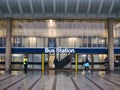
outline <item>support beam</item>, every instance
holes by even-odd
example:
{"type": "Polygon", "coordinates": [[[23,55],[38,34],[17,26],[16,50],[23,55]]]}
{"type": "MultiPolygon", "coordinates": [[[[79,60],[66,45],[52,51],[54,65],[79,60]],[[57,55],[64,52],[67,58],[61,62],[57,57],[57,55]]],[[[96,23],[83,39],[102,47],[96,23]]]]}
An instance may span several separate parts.
{"type": "Polygon", "coordinates": [[[22,14],[23,12],[22,6],[21,5],[20,0],[17,0],[20,13],[22,14]]]}
{"type": "Polygon", "coordinates": [[[89,0],[88,3],[87,14],[90,12],[91,2],[91,0],[89,0]]]}
{"type": "Polygon", "coordinates": [[[108,51],[109,65],[109,69],[112,73],[114,70],[114,38],[113,34],[114,36],[113,29],[113,21],[114,20],[110,19],[108,21],[108,51]]]}
{"type": "Polygon", "coordinates": [[[12,13],[11,6],[10,8],[9,0],[6,0],[7,7],[10,14],[12,13]]]}
{"type": "Polygon", "coordinates": [[[5,71],[6,73],[10,73],[11,71],[11,43],[12,29],[12,19],[11,18],[7,18],[7,23],[6,36],[6,53],[5,66],[5,71]]]}
{"type": "Polygon", "coordinates": [[[108,14],[111,14],[112,11],[115,3],[115,0],[112,0],[111,6],[108,12],[108,14]]]}
{"type": "MultiPolygon", "coordinates": [[[[63,19],[104,19],[108,18],[106,14],[96,14],[98,15],[94,14],[90,14],[88,15],[85,13],[80,13],[79,15],[75,15],[73,12],[73,14],[69,14],[65,15],[64,12],[60,14],[56,13],[54,16],[52,13],[50,14],[51,13],[47,14],[43,13],[45,14],[42,13],[38,13],[34,14],[34,16],[28,13],[24,13],[22,16],[20,13],[15,13],[14,15],[4,14],[3,14],[2,18],[8,17],[12,16],[10,17],[14,17],[14,19],[49,19],[47,18],[51,19],[49,18],[56,19],[60,18],[63,19]]],[[[116,18],[118,17],[115,15],[110,15],[110,17],[112,17],[116,19],[120,19],[120,17],[116,18]]],[[[0,16],[1,18],[1,14],[0,16]]]]}
{"type": "Polygon", "coordinates": [[[32,15],[34,12],[33,5],[32,4],[32,0],[29,0],[30,8],[32,15]]]}
{"type": "Polygon", "coordinates": [[[100,5],[98,10],[98,14],[101,12],[103,4],[104,1],[102,0],[100,0],[100,5]]]}
{"type": "Polygon", "coordinates": [[[55,15],[56,12],[56,0],[53,0],[53,11],[55,15]]]}
{"type": "Polygon", "coordinates": [[[80,1],[78,0],[77,0],[76,7],[76,15],[78,13],[80,1]]]}
{"type": "Polygon", "coordinates": [[[65,14],[67,14],[67,10],[68,0],[65,0],[65,14]]]}
{"type": "Polygon", "coordinates": [[[44,4],[44,0],[41,0],[42,12],[44,15],[45,11],[44,4]]]}

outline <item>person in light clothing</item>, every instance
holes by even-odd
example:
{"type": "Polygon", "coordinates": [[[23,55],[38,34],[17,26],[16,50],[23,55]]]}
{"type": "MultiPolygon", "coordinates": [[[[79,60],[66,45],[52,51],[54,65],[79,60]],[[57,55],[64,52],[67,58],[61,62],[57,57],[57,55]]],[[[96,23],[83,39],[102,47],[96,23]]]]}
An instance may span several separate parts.
{"type": "Polygon", "coordinates": [[[86,60],[83,65],[85,71],[90,71],[89,66],[90,68],[90,63],[87,57],[86,56],[86,60]]]}

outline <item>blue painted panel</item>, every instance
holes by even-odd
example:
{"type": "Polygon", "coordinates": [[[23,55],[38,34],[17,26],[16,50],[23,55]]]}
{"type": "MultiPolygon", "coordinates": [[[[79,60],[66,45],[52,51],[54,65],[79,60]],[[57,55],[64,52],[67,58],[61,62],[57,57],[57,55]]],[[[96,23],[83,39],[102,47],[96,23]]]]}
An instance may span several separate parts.
{"type": "Polygon", "coordinates": [[[114,53],[116,54],[120,54],[120,48],[114,48],[114,53]]]}
{"type": "Polygon", "coordinates": [[[109,51],[105,48],[76,48],[75,51],[77,53],[82,53],[95,54],[107,54],[108,52],[109,51]]]}
{"type": "Polygon", "coordinates": [[[5,48],[0,48],[0,53],[5,53],[5,48]]]}
{"type": "MultiPolygon", "coordinates": [[[[70,49],[74,49],[75,51],[75,53],[82,53],[95,54],[107,54],[108,53],[108,49],[106,48],[67,48],[70,49]]],[[[45,52],[45,48],[12,48],[12,53],[44,53],[45,52]]],[[[115,48],[114,51],[115,54],[120,54],[120,48],[115,48]]],[[[0,48],[0,53],[5,53],[5,48],[0,48]]],[[[54,47],[53,49],[55,49],[54,47]]]]}
{"type": "MultiPolygon", "coordinates": [[[[70,49],[74,49],[75,51],[75,53],[85,53],[92,54],[90,53],[95,54],[107,54],[108,50],[105,48],[67,48],[70,49]]],[[[12,53],[44,53],[45,52],[45,48],[12,48],[12,53]]],[[[55,48],[50,48],[50,50],[53,49],[57,49],[55,48]]],[[[64,49],[63,47],[62,49],[64,49]]]]}
{"type": "Polygon", "coordinates": [[[43,53],[45,49],[43,48],[12,48],[12,53],[43,53]]]}

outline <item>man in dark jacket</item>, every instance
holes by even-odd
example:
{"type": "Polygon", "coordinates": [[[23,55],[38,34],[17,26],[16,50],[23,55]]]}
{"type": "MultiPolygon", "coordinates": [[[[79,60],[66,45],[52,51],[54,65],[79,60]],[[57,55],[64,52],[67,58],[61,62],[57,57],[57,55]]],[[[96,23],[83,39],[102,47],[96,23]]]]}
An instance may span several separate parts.
{"type": "Polygon", "coordinates": [[[107,56],[104,60],[104,64],[106,72],[109,68],[109,60],[107,56]]]}

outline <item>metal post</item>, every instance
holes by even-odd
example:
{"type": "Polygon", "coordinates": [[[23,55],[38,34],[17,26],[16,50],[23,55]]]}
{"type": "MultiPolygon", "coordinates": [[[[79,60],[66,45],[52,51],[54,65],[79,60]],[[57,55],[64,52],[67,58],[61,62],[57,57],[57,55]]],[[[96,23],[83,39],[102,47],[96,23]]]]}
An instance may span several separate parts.
{"type": "Polygon", "coordinates": [[[42,71],[44,71],[44,60],[45,58],[44,53],[42,53],[42,71]]]}
{"type": "Polygon", "coordinates": [[[76,52],[75,57],[75,61],[76,65],[75,63],[76,67],[75,69],[77,73],[78,69],[78,54],[76,52]]]}

